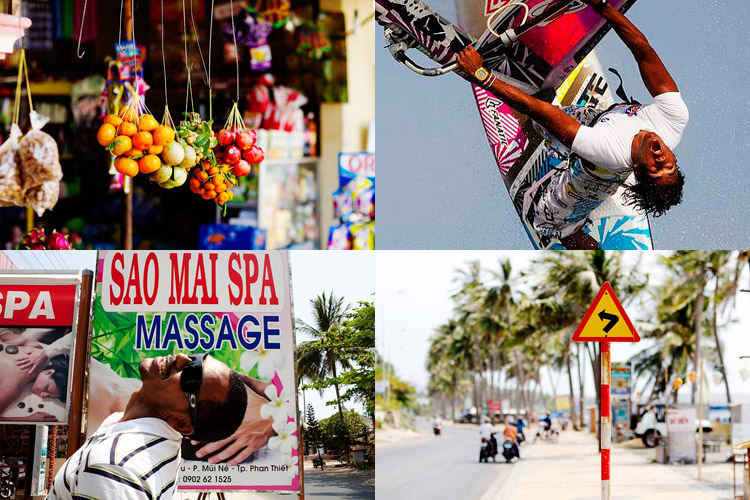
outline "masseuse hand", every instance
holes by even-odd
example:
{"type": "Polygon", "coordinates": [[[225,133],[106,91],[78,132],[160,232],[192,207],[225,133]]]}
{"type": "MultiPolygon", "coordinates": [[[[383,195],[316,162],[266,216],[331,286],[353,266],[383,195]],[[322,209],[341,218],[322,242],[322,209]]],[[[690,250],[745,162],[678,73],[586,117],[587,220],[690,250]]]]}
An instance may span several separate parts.
{"type": "Polygon", "coordinates": [[[29,372],[30,373],[37,373],[47,366],[49,360],[47,355],[43,348],[37,348],[22,356],[16,359],[16,365],[21,369],[29,372]]]}
{"type": "MultiPolygon", "coordinates": [[[[238,429],[233,435],[226,439],[208,444],[197,450],[196,457],[201,458],[225,447],[221,452],[209,458],[208,463],[213,463],[225,462],[229,465],[237,465],[263,446],[267,444],[269,438],[275,434],[272,428],[273,418],[262,419],[260,415],[260,407],[269,401],[247,387],[248,399],[247,410],[242,423],[238,429]]],[[[199,444],[194,440],[192,444],[199,444]]]]}
{"type": "Polygon", "coordinates": [[[457,62],[462,70],[472,76],[483,64],[483,58],[473,46],[467,46],[464,50],[459,53],[457,57],[457,62]]]}

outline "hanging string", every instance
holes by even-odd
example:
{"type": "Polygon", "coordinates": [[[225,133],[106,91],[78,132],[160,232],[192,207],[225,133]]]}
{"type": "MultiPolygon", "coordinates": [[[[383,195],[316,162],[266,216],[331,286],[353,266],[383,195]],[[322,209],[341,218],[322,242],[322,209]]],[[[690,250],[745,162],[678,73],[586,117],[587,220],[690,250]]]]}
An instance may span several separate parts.
{"type": "Polygon", "coordinates": [[[185,114],[187,114],[189,107],[189,102],[191,90],[191,78],[190,74],[191,68],[190,68],[188,51],[187,40],[188,35],[186,19],[186,15],[185,0],[182,0],[183,27],[184,49],[185,65],[188,77],[187,80],[186,101],[185,106],[185,114]]]}
{"type": "Polygon", "coordinates": [[[119,27],[120,26],[118,37],[118,49],[122,41],[121,36],[122,38],[123,25],[122,21],[123,15],[124,5],[124,0],[121,0],[120,15],[119,27]]]}
{"type": "MultiPolygon", "coordinates": [[[[132,32],[133,54],[134,72],[135,90],[135,94],[137,100],[139,97],[139,83],[138,76],[137,53],[137,46],[135,34],[135,1],[131,1],[131,24],[132,32]]],[[[138,112],[136,112],[136,125],[138,121],[138,112]]]]}
{"type": "Polygon", "coordinates": [[[87,7],[87,1],[89,0],[85,0],[84,4],[83,13],[81,19],[81,26],[80,28],[78,44],[77,53],[78,58],[81,59],[85,54],[85,50],[82,54],[80,50],[81,47],[82,35],[87,7]]]}
{"type": "Polygon", "coordinates": [[[209,30],[209,39],[208,62],[207,74],[208,80],[207,84],[209,91],[209,120],[212,120],[212,97],[211,74],[211,67],[212,45],[212,35],[214,12],[214,0],[211,0],[211,16],[209,30]]]}
{"type": "Polygon", "coordinates": [[[164,87],[165,103],[165,109],[169,108],[168,107],[168,101],[166,67],[165,57],[164,42],[164,1],[160,0],[161,8],[161,46],[163,66],[164,87]]]}
{"type": "Polygon", "coordinates": [[[205,74],[206,72],[206,66],[202,51],[200,44],[199,36],[197,30],[194,18],[193,7],[193,0],[190,0],[190,14],[193,30],[195,36],[201,62],[204,73],[204,78],[203,76],[204,83],[208,85],[205,74]]]}
{"type": "Polygon", "coordinates": [[[233,0],[230,0],[231,16],[232,30],[234,47],[235,51],[236,73],[236,93],[237,97],[235,103],[239,101],[240,97],[239,67],[239,56],[237,46],[235,27],[234,17],[233,0]]]}

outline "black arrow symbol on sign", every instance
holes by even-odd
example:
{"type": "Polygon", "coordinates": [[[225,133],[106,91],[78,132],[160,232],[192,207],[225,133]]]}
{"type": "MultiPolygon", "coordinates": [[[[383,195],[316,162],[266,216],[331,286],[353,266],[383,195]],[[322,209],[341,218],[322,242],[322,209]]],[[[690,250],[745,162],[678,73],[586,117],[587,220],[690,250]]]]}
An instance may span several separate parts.
{"type": "Polygon", "coordinates": [[[598,317],[603,321],[608,321],[608,324],[604,326],[603,331],[607,333],[617,324],[619,320],[618,316],[606,313],[606,310],[603,310],[598,313],[598,317]]]}

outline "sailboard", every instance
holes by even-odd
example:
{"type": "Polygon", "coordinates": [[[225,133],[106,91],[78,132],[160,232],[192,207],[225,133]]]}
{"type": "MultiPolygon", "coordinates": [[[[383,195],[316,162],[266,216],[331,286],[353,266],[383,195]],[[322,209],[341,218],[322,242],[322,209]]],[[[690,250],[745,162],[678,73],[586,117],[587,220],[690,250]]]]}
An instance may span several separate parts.
{"type": "MultiPolygon", "coordinates": [[[[543,0],[456,0],[460,29],[420,0],[376,0],[376,19],[384,28],[391,52],[395,58],[421,74],[435,76],[455,67],[455,55],[471,43],[484,55],[485,66],[500,78],[526,91],[563,106],[593,106],[603,111],[615,102],[607,78],[593,50],[609,29],[602,18],[581,1],[543,0]],[[556,15],[546,19],[507,45],[495,43],[499,34],[522,25],[526,19],[539,16],[556,8],[556,15]],[[416,48],[442,66],[443,70],[415,68],[405,51],[416,48]]],[[[529,118],[513,110],[492,93],[472,84],[473,93],[492,153],[516,211],[533,246],[538,249],[563,249],[558,240],[538,235],[532,224],[534,189],[553,168],[565,168],[558,156],[551,153],[551,144],[538,133],[529,118]]],[[[620,189],[590,213],[584,231],[597,240],[603,249],[653,249],[650,224],[646,215],[625,204],[623,197],[624,187],[620,189]]],[[[637,0],[610,0],[611,5],[626,12],[637,0]]]]}

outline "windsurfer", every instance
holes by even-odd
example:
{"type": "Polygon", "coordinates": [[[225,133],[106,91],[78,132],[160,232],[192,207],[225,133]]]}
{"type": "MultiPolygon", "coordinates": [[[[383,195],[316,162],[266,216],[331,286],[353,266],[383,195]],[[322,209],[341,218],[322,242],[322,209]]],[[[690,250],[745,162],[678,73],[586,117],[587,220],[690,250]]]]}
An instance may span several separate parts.
{"type": "Polygon", "coordinates": [[[462,70],[475,78],[479,85],[494,93],[515,110],[530,117],[553,142],[553,148],[567,159],[567,168],[555,169],[529,189],[529,195],[536,201],[532,210],[534,228],[542,235],[559,239],[567,249],[599,249],[598,242],[583,230],[588,220],[588,215],[621,186],[625,186],[625,202],[638,210],[657,217],[681,202],[684,177],[677,165],[673,149],[679,144],[689,119],[688,110],[673,79],[654,49],[640,30],[620,12],[604,0],[582,0],[607,20],[634,56],[644,83],[655,102],[645,106],[633,103],[616,105],[601,114],[593,108],[560,108],[538,99],[498,79],[483,67],[483,59],[474,47],[469,46],[460,53],[457,60],[462,70]],[[631,173],[636,177],[633,184],[624,184],[631,173]]]}

